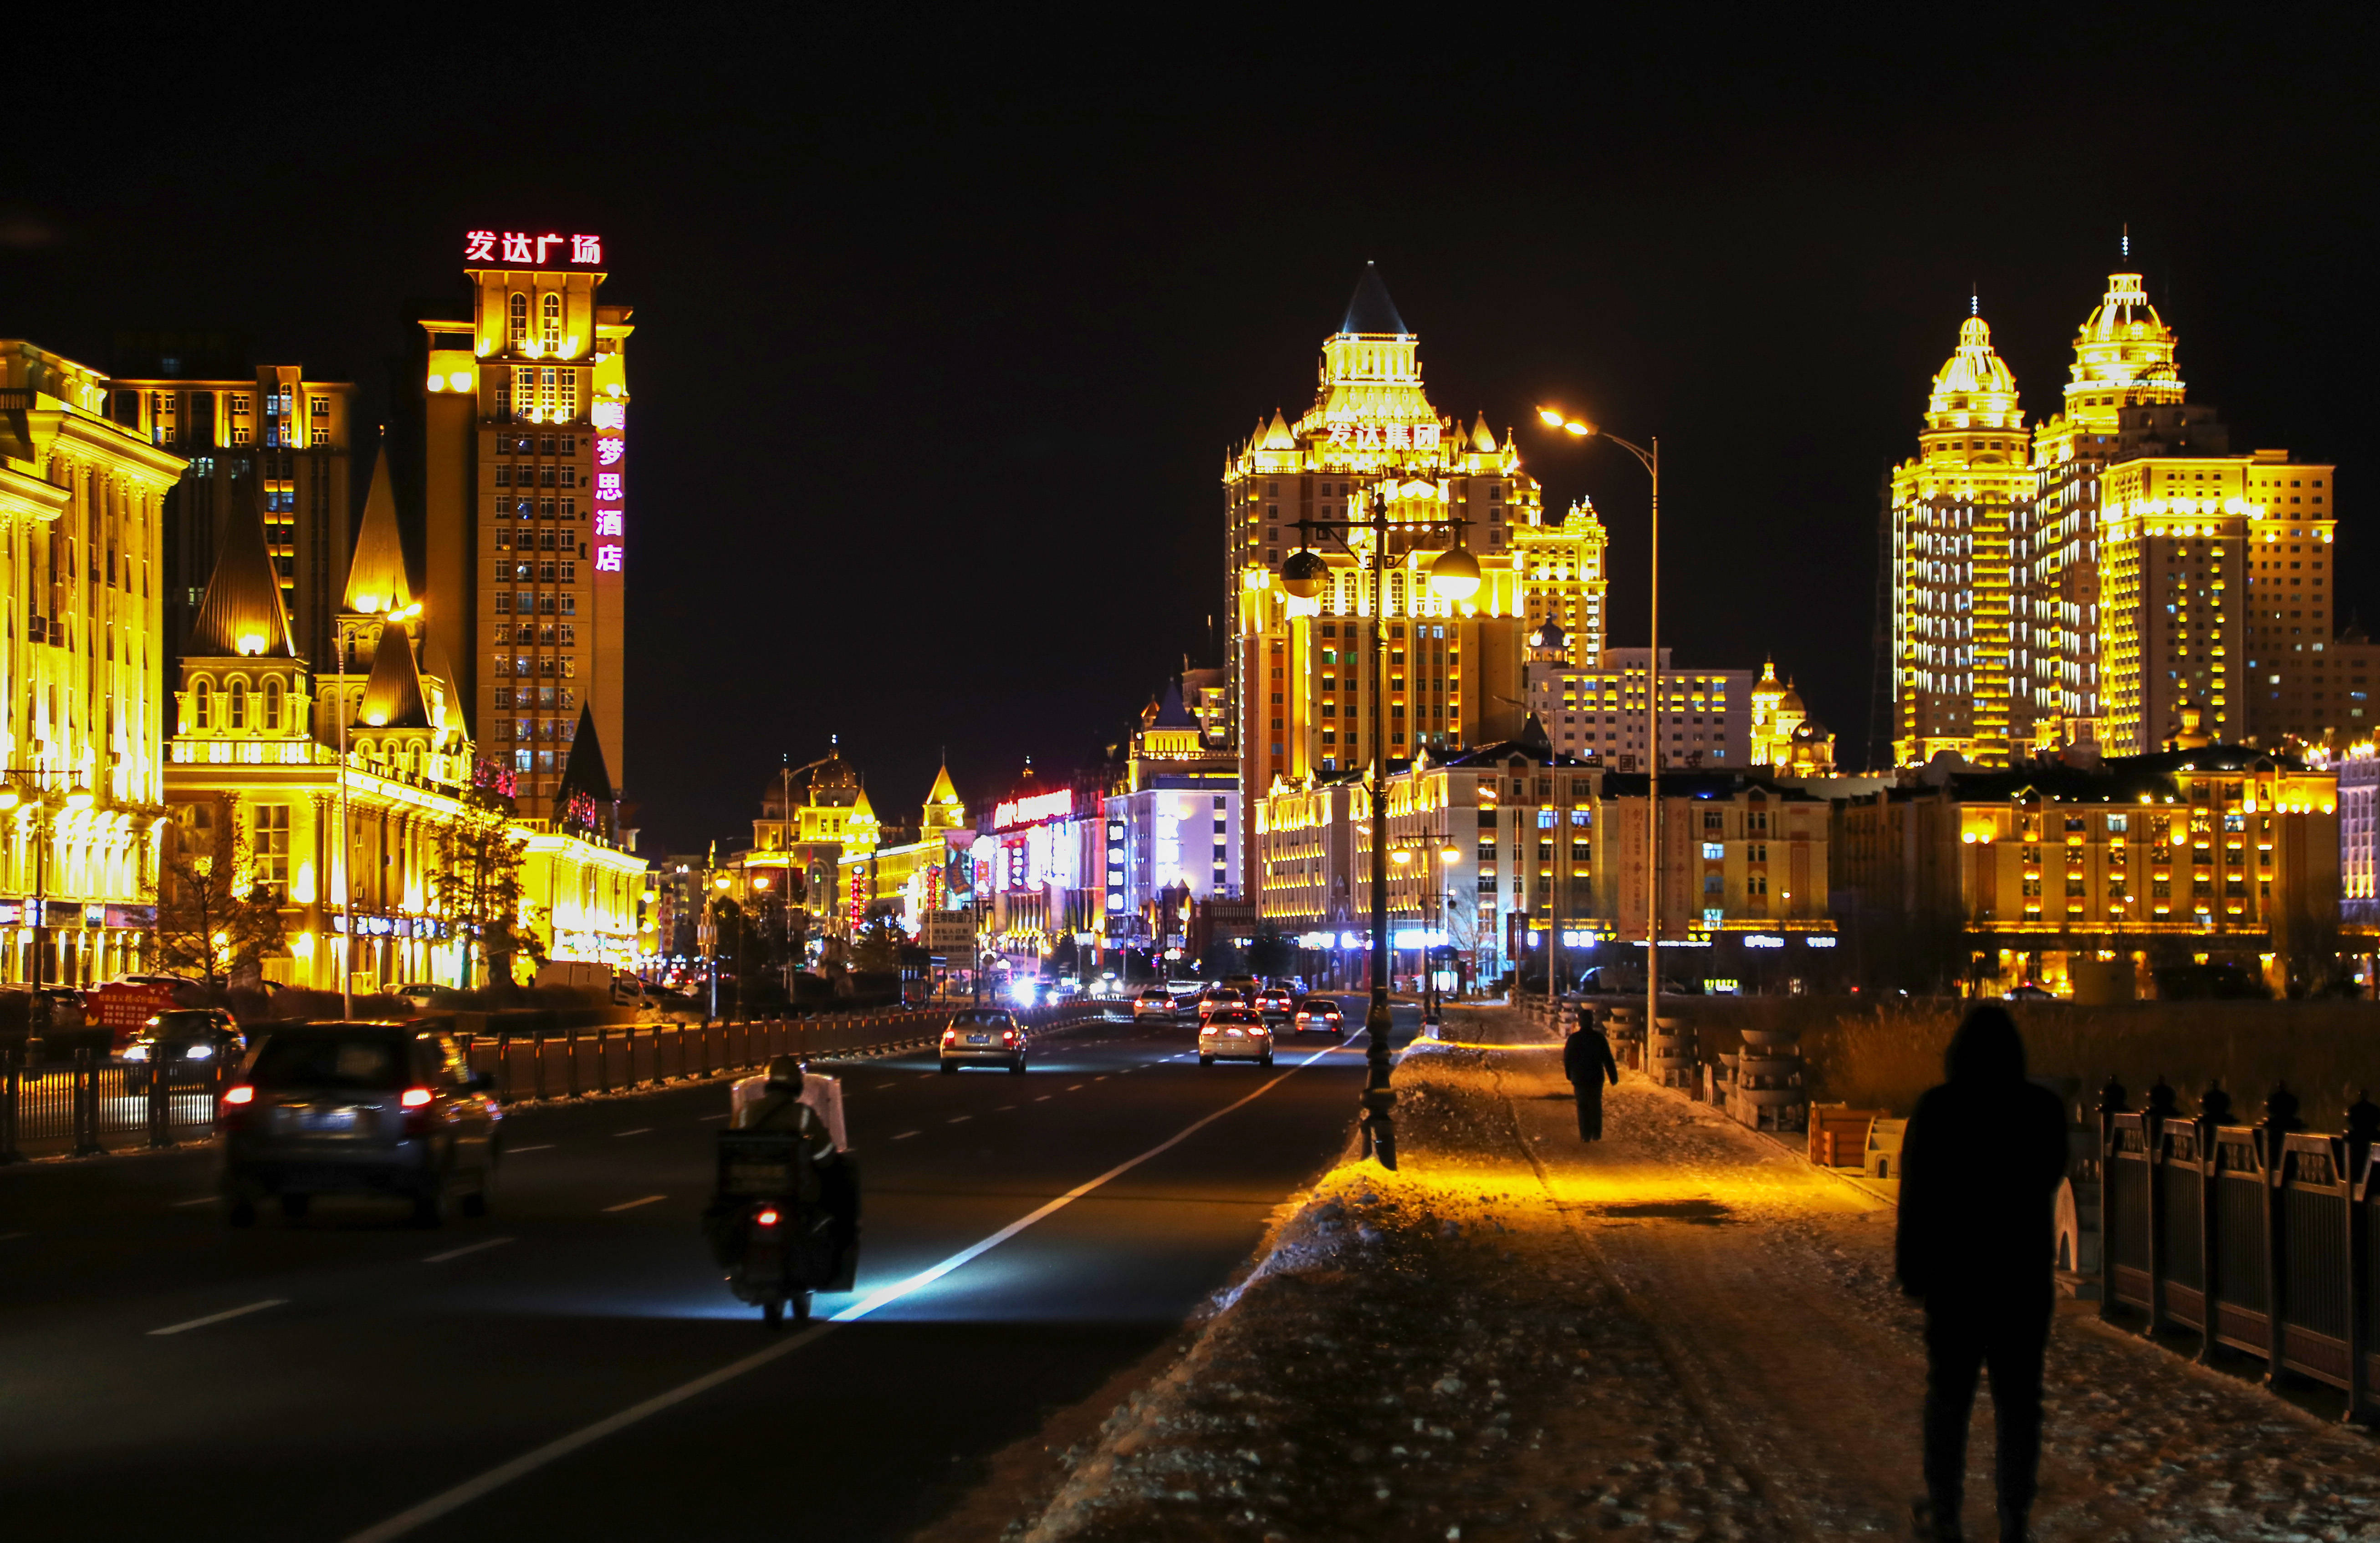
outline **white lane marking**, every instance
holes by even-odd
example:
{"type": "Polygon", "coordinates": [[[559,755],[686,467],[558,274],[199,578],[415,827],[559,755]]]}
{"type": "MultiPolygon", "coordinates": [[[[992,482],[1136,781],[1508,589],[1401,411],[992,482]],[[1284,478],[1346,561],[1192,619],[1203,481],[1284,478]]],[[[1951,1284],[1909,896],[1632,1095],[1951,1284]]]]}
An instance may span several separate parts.
{"type": "Polygon", "coordinates": [[[0,1242],[6,1242],[18,1240],[30,1236],[30,1232],[18,1231],[4,1234],[0,1234],[0,1242]]]}
{"type": "Polygon", "coordinates": [[[893,1136],[891,1139],[895,1140],[905,1139],[919,1134],[916,1129],[893,1136]]]}
{"type": "Polygon", "coordinates": [[[220,1197],[209,1195],[170,1203],[172,1208],[188,1208],[218,1203],[220,1197]]]}
{"type": "Polygon", "coordinates": [[[1067,1091],[1081,1091],[1087,1084],[1077,1084],[1071,1086],[1064,1090],[1067,1091]]]}
{"type": "Polygon", "coordinates": [[[731,1364],[535,1449],[351,1537],[345,1543],[388,1543],[521,1477],[574,1453],[813,1343],[829,1332],[830,1324],[820,1323],[731,1364]]]}
{"type": "Polygon", "coordinates": [[[1040,1095],[1032,1102],[1048,1102],[1052,1095],[1040,1095]]]}
{"type": "Polygon", "coordinates": [[[1012,1111],[1018,1106],[1013,1105],[1008,1105],[997,1106],[995,1112],[1003,1112],[1012,1111]]]}
{"type": "Polygon", "coordinates": [[[524,1146],[505,1146],[503,1150],[504,1155],[509,1156],[527,1152],[553,1150],[554,1144],[548,1143],[524,1146]]]}
{"type": "Polygon", "coordinates": [[[963,1115],[950,1119],[945,1123],[952,1124],[964,1123],[969,1120],[974,1116],[963,1115]]]}
{"type": "MultiPolygon", "coordinates": [[[[949,1273],[1134,1168],[1172,1148],[1205,1127],[1261,1096],[1292,1074],[1284,1071],[1235,1102],[1196,1121],[1171,1139],[1089,1180],[941,1262],[875,1294],[822,1322],[731,1364],[541,1446],[348,1537],[344,1543],[390,1543],[536,1470],[814,1343],[838,1324],[856,1320],[949,1273]]],[[[1302,1067],[1320,1056],[1318,1053],[1297,1064],[1302,1067]]]]}
{"type": "Polygon", "coordinates": [[[637,1127],[613,1133],[614,1139],[635,1136],[651,1132],[652,1127],[637,1127]]]}
{"type": "Polygon", "coordinates": [[[664,1199],[667,1196],[660,1194],[654,1194],[603,1208],[605,1213],[624,1211],[664,1199]]]}
{"type": "Polygon", "coordinates": [[[1109,1079],[1107,1076],[1099,1076],[1093,1079],[1094,1082],[1106,1080],[1109,1079]]]}
{"type": "Polygon", "coordinates": [[[275,1298],[263,1300],[147,1332],[151,1337],[170,1336],[286,1304],[289,1299],[275,1298]]]}
{"type": "Polygon", "coordinates": [[[726,1120],[731,1116],[727,1114],[722,1113],[698,1116],[698,1122],[710,1122],[726,1120]]]}
{"type": "Polygon", "coordinates": [[[444,1262],[516,1241],[514,1236],[500,1236],[433,1255],[425,1257],[422,1262],[431,1263],[444,1262]]]}

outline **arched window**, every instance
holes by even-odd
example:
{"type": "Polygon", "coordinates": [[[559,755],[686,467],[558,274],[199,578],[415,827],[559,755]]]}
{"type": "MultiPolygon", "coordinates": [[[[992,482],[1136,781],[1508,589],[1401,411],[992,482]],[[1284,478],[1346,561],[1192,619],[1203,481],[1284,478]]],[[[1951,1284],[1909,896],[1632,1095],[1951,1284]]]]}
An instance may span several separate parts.
{"type": "Polygon", "coordinates": [[[235,679],[229,683],[226,725],[230,729],[238,730],[247,728],[247,685],[244,679],[235,679]]]}
{"type": "Polygon", "coordinates": [[[199,729],[206,729],[212,728],[212,684],[206,678],[201,677],[194,682],[191,696],[192,728],[199,729]]]}
{"type": "Polygon", "coordinates": [[[509,336],[511,344],[516,347],[527,341],[529,330],[529,300],[526,292],[516,292],[509,298],[509,336]]]}
{"type": "Polygon", "coordinates": [[[271,677],[264,683],[264,726],[267,730],[279,731],[283,726],[283,707],[284,687],[279,677],[271,677]]]}
{"type": "Polygon", "coordinates": [[[545,344],[549,351],[558,351],[562,340],[564,306],[562,295],[557,291],[548,291],[542,297],[542,332],[545,344]]]}

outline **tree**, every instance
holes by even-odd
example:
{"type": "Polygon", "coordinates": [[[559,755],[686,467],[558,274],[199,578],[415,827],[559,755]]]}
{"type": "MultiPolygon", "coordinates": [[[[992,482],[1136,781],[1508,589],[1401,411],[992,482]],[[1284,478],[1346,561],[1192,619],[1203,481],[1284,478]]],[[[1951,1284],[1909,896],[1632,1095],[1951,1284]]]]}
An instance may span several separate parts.
{"type": "Polygon", "coordinates": [[[256,882],[249,849],[240,835],[237,799],[225,797],[185,807],[169,830],[158,896],[158,943],[164,966],[198,971],[211,986],[221,987],[234,975],[261,975],[261,960],[282,954],[285,945],[279,893],[256,882]]]}
{"type": "Polygon", "coordinates": [[[900,948],[906,940],[905,934],[892,918],[886,916],[873,919],[862,930],[856,940],[853,951],[853,963],[856,970],[867,972],[893,972],[900,969],[900,948]]]}
{"type": "MultiPolygon", "coordinates": [[[[466,796],[461,812],[440,838],[441,867],[433,881],[437,911],[467,939],[476,937],[492,983],[512,985],[514,958],[526,952],[535,965],[544,963],[544,949],[530,922],[535,910],[528,905],[521,870],[527,838],[511,826],[507,802],[478,790],[466,796]]],[[[470,987],[471,948],[464,947],[464,987],[470,987]]]]}

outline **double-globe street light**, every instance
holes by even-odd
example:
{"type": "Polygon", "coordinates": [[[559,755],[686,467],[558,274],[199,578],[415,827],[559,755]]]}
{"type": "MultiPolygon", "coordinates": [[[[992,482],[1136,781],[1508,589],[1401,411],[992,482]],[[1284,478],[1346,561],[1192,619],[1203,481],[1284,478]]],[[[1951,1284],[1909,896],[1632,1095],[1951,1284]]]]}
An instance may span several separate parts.
{"type": "MultiPolygon", "coordinates": [[[[1576,438],[1598,437],[1630,452],[1646,469],[1651,480],[1651,512],[1649,548],[1650,579],[1645,707],[1648,781],[1648,861],[1646,868],[1645,1032],[1652,1032],[1658,1017],[1658,945],[1660,918],[1662,855],[1658,776],[1661,759],[1658,633],[1659,603],[1659,455],[1658,436],[1645,448],[1557,409],[1540,406],[1538,416],[1547,426],[1576,438]]],[[[1549,999],[1555,978],[1549,963],[1548,982],[1549,999]]],[[[1560,947],[1558,931],[1551,941],[1556,951],[1560,947]]]]}
{"type": "MultiPolygon", "coordinates": [[[[1452,542],[1431,562],[1427,576],[1433,595],[1453,602],[1469,598],[1480,586],[1482,571],[1463,542],[1466,522],[1458,517],[1390,521],[1390,496],[1404,487],[1406,478],[1390,471],[1370,479],[1365,487],[1366,517],[1331,520],[1308,517],[1297,521],[1300,545],[1281,564],[1281,585],[1291,597],[1307,601],[1318,597],[1330,577],[1330,564],[1312,544],[1317,534],[1329,536],[1362,568],[1368,567],[1373,581],[1372,621],[1373,657],[1368,796],[1371,814],[1371,992],[1366,1019],[1367,1076],[1361,1103],[1365,1153],[1377,1155],[1384,1168],[1395,1169],[1390,1076],[1390,941],[1388,929],[1387,710],[1389,539],[1392,529],[1412,537],[1451,533],[1452,542]],[[1359,550],[1348,538],[1358,532],[1370,536],[1367,550],[1359,550]]],[[[1436,482],[1420,483],[1434,503],[1439,492],[1436,482]]]]}
{"type": "Polygon", "coordinates": [[[1415,904],[1422,980],[1423,1018],[1426,1024],[1434,1025],[1440,1021],[1441,998],[1436,985],[1437,972],[1432,956],[1439,946],[1432,940],[1431,913],[1435,906],[1444,914],[1451,914],[1451,900],[1442,888],[1446,872],[1461,860],[1461,850],[1451,844],[1451,835],[1428,835],[1398,844],[1390,856],[1401,871],[1419,857],[1421,887],[1415,904]],[[1433,859],[1440,864],[1434,878],[1429,870],[1433,859]]]}

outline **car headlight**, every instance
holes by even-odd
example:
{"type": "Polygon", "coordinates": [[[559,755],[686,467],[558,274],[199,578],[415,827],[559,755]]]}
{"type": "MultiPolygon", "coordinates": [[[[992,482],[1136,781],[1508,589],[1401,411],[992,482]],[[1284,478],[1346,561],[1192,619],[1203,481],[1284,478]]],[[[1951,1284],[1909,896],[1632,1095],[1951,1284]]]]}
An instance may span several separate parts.
{"type": "Polygon", "coordinates": [[[149,1048],[144,1045],[136,1044],[128,1048],[125,1054],[125,1059],[128,1062],[146,1062],[150,1057],[149,1048]]]}
{"type": "Polygon", "coordinates": [[[185,1053],[186,1058],[197,1060],[211,1058],[214,1053],[212,1046],[203,1043],[196,1043],[188,1047],[185,1053]]]}

